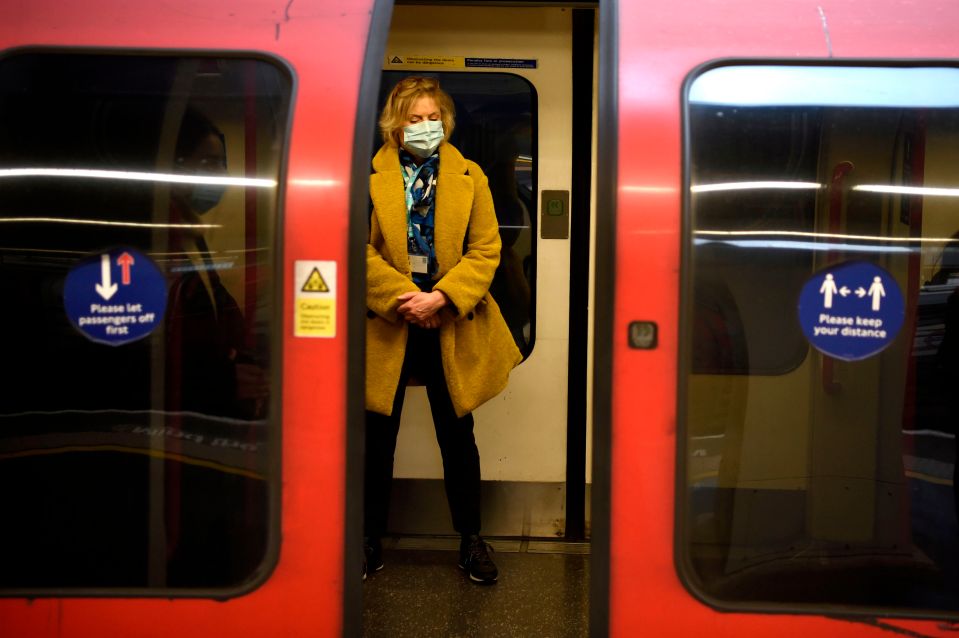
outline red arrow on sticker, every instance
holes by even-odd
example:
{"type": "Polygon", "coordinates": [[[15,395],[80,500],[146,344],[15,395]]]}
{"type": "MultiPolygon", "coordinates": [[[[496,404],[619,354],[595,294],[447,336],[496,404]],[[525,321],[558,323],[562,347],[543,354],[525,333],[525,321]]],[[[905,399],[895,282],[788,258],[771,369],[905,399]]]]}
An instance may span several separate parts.
{"type": "Polygon", "coordinates": [[[128,285],[131,283],[130,268],[135,262],[134,258],[129,253],[125,252],[118,257],[117,262],[121,269],[121,283],[124,285],[128,285]]]}

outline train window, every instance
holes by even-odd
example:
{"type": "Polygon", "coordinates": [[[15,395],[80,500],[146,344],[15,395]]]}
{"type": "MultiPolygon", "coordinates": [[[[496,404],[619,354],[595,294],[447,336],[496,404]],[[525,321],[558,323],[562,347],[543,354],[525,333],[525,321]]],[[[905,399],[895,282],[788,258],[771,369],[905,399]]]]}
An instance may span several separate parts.
{"type": "Polygon", "coordinates": [[[0,490],[4,524],[0,526],[0,595],[112,592],[140,595],[233,595],[256,585],[271,569],[278,551],[279,424],[276,418],[278,270],[278,185],[289,114],[292,78],[286,68],[268,59],[32,51],[0,58],[0,289],[6,309],[0,316],[3,390],[0,394],[0,490]]]}
{"type": "MultiPolygon", "coordinates": [[[[497,302],[520,350],[526,358],[532,350],[535,334],[534,305],[535,295],[536,180],[536,91],[530,82],[520,76],[507,73],[445,72],[417,74],[439,78],[443,89],[452,97],[456,111],[456,126],[450,141],[469,159],[479,164],[488,178],[502,240],[501,259],[489,291],[497,302]]],[[[415,73],[408,71],[383,71],[379,102],[381,110],[389,92],[398,81],[415,73]]]]}
{"type": "Polygon", "coordinates": [[[688,82],[685,104],[688,170],[681,353],[679,473],[678,564],[689,589],[708,602],[723,608],[849,609],[896,614],[938,614],[959,612],[959,498],[955,489],[959,364],[959,148],[959,68],[773,65],[765,63],[716,66],[700,72],[688,82]]]}

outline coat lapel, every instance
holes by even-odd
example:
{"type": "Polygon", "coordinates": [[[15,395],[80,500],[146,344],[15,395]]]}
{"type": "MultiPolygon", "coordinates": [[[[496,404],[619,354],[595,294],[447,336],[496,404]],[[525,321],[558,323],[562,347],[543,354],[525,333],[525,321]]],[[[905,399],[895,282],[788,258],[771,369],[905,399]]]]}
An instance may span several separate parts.
{"type": "Polygon", "coordinates": [[[448,144],[443,144],[440,148],[440,172],[437,180],[435,248],[440,274],[444,274],[458,263],[463,253],[463,243],[471,212],[474,190],[474,184],[472,178],[466,174],[467,166],[465,159],[455,148],[448,144]]]}
{"type": "Polygon", "coordinates": [[[403,181],[396,149],[383,146],[373,159],[374,172],[370,177],[370,188],[371,198],[376,212],[377,222],[384,241],[387,254],[383,256],[398,270],[406,275],[410,274],[409,262],[406,256],[407,231],[406,212],[403,181]]]}

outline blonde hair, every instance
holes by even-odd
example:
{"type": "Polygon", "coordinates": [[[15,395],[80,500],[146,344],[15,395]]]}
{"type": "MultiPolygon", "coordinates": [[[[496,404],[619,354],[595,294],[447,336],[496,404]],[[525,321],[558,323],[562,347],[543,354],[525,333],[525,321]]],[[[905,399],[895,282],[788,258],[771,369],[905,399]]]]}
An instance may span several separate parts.
{"type": "Polygon", "coordinates": [[[416,101],[423,97],[432,98],[439,108],[444,132],[444,143],[450,138],[454,128],[455,109],[451,97],[441,88],[438,80],[434,78],[414,76],[410,76],[399,81],[389,94],[379,120],[380,127],[384,143],[401,147],[403,140],[403,128],[406,124],[416,101]]]}

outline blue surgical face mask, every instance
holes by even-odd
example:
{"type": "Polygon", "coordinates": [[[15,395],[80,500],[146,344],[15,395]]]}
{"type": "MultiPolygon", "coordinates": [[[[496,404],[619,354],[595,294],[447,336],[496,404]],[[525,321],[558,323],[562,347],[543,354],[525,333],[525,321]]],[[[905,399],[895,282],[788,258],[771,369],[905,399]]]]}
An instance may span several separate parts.
{"type": "Polygon", "coordinates": [[[222,184],[196,184],[194,187],[190,197],[190,206],[192,210],[199,214],[204,214],[220,203],[227,187],[222,184]]]}
{"type": "Polygon", "coordinates": [[[436,150],[445,137],[442,122],[438,120],[424,120],[414,124],[404,127],[404,146],[410,151],[419,157],[425,159],[431,156],[436,150]]]}

